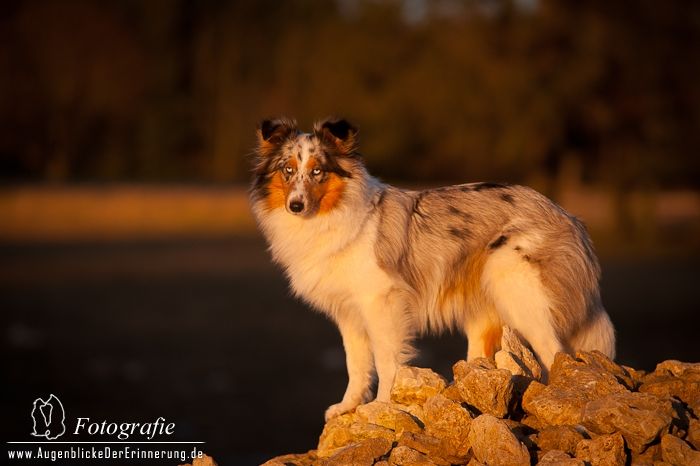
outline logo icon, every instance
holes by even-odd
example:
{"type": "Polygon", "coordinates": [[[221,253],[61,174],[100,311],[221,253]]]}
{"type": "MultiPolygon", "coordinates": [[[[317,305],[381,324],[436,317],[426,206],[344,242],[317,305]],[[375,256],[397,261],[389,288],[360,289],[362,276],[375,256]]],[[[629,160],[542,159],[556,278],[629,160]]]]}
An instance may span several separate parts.
{"type": "Polygon", "coordinates": [[[31,415],[33,422],[33,432],[30,434],[37,437],[44,437],[48,440],[53,440],[64,434],[66,429],[65,424],[65,414],[63,406],[59,399],[52,394],[45,400],[38,398],[34,401],[31,415]]]}

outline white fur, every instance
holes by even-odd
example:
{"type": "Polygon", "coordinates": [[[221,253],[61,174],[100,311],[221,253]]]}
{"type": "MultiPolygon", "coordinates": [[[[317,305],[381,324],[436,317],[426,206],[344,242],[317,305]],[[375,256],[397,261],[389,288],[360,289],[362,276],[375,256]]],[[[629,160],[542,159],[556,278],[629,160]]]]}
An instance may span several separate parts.
{"type": "MultiPolygon", "coordinates": [[[[539,270],[523,259],[521,254],[510,248],[500,248],[491,254],[485,264],[482,276],[482,287],[493,302],[501,322],[513,328],[518,329],[540,357],[542,363],[548,368],[553,361],[556,353],[563,350],[551,321],[551,302],[540,279],[539,270]]],[[[520,237],[514,241],[526,248],[530,242],[529,238],[520,237]]]]}

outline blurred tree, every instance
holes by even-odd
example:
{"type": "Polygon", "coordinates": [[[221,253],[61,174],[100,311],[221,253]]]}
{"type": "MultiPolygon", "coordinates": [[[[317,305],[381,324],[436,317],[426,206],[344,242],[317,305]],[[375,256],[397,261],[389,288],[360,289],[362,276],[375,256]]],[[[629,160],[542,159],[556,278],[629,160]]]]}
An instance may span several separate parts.
{"type": "Polygon", "coordinates": [[[421,182],[485,179],[528,180],[538,176],[549,181],[552,194],[565,166],[580,166],[583,181],[614,185],[622,197],[633,188],[700,185],[700,145],[700,2],[521,0],[325,0],[271,1],[178,0],[95,2],[84,0],[30,0],[6,4],[0,17],[0,162],[5,178],[58,179],[117,179],[230,181],[247,179],[254,126],[261,117],[283,114],[294,116],[308,129],[313,119],[332,114],[347,115],[361,126],[362,148],[372,169],[384,176],[421,182]]]}

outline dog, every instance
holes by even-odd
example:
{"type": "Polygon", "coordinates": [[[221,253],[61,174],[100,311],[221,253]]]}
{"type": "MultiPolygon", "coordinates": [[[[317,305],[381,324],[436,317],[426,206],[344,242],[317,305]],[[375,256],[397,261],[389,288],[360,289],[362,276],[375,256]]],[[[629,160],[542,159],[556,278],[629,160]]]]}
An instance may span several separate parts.
{"type": "Polygon", "coordinates": [[[616,345],[613,325],[601,302],[599,290],[600,268],[584,224],[554,203],[530,188],[509,184],[481,182],[417,191],[400,189],[381,182],[369,174],[358,151],[358,129],[345,119],[329,119],[316,123],[311,133],[302,133],[292,119],[263,120],[258,129],[250,196],[252,212],[268,244],[273,260],[284,268],[294,294],[332,319],[340,330],[345,351],[349,381],[342,400],[326,409],[326,421],[370,400],[374,371],[378,378],[376,400],[388,402],[396,371],[414,355],[412,340],[419,334],[456,329],[467,334],[467,359],[492,356],[499,349],[502,325],[508,325],[526,339],[545,369],[551,366],[556,353],[597,350],[613,359],[616,345]]]}

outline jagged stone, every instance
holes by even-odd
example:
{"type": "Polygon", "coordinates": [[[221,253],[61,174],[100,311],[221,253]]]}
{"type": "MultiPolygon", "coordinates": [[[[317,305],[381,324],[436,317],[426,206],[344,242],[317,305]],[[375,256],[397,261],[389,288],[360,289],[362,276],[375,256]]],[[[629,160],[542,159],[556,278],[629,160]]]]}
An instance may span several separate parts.
{"type": "Polygon", "coordinates": [[[542,451],[559,450],[571,455],[575,456],[577,444],[585,438],[582,433],[572,426],[549,426],[541,430],[535,437],[533,441],[542,451]]]}
{"type": "Polygon", "coordinates": [[[632,379],[634,383],[634,388],[635,390],[642,384],[644,379],[647,374],[647,372],[643,370],[639,370],[625,365],[620,366],[629,374],[632,379]]]}
{"type": "Polygon", "coordinates": [[[669,360],[658,364],[654,372],[647,375],[644,379],[642,384],[639,388],[640,392],[652,394],[659,397],[674,397],[684,402],[693,412],[696,416],[700,416],[700,363],[686,363],[673,360],[669,360]]]}
{"type": "Polygon", "coordinates": [[[509,370],[514,375],[524,376],[538,380],[541,378],[542,372],[541,367],[534,355],[517,333],[508,326],[503,326],[501,342],[501,350],[495,354],[496,368],[509,370]]]}
{"type": "Polygon", "coordinates": [[[586,403],[591,399],[590,395],[583,391],[549,385],[547,386],[537,382],[533,382],[528,387],[522,397],[522,409],[538,421],[528,423],[533,426],[558,425],[574,425],[580,423],[583,409],[586,403]]]}
{"type": "Polygon", "coordinates": [[[393,466],[432,466],[436,464],[429,460],[425,454],[406,446],[398,446],[392,450],[388,461],[388,465],[393,466]]]}
{"type": "Polygon", "coordinates": [[[526,413],[533,415],[548,425],[575,425],[581,423],[583,409],[588,402],[610,394],[627,391],[624,385],[619,382],[615,375],[600,362],[598,355],[580,352],[579,356],[586,359],[575,359],[564,353],[558,353],[551,368],[549,385],[546,386],[532,382],[523,396],[522,406],[526,413]]]}
{"type": "Polygon", "coordinates": [[[456,381],[475,369],[483,369],[487,370],[496,369],[495,361],[485,358],[476,358],[470,361],[460,360],[453,365],[453,379],[456,381]]]}
{"type": "Polygon", "coordinates": [[[656,397],[642,393],[625,392],[617,393],[589,402],[584,409],[582,423],[585,427],[598,434],[611,434],[615,432],[620,432],[631,450],[637,452],[643,451],[645,447],[669,428],[672,418],[672,406],[670,400],[662,400],[656,397]]]}
{"type": "Polygon", "coordinates": [[[351,444],[341,449],[321,462],[321,466],[345,466],[349,465],[358,466],[370,466],[374,465],[375,461],[388,453],[392,447],[392,442],[382,438],[370,438],[356,443],[351,444]]]}
{"type": "Polygon", "coordinates": [[[514,466],[530,464],[530,455],[525,445],[520,442],[503,421],[489,414],[482,414],[472,421],[468,439],[475,457],[481,462],[493,466],[514,466]]]}
{"type": "Polygon", "coordinates": [[[680,439],[667,433],[661,440],[661,448],[663,460],[671,464],[681,466],[700,466],[700,452],[692,449],[687,443],[680,439]]]}
{"type": "Polygon", "coordinates": [[[421,433],[404,432],[398,442],[397,446],[405,446],[424,454],[432,460],[435,464],[442,466],[448,466],[452,464],[458,464],[463,458],[452,457],[443,450],[443,440],[421,433]]]}
{"type": "Polygon", "coordinates": [[[312,450],[304,454],[289,454],[276,457],[269,460],[260,466],[312,466],[318,459],[315,451],[312,450]]]}
{"type": "Polygon", "coordinates": [[[661,447],[660,442],[649,445],[642,453],[630,452],[631,460],[631,465],[636,466],[656,466],[660,462],[662,462],[661,447]]]}
{"type": "Polygon", "coordinates": [[[354,413],[347,413],[330,420],[326,425],[320,437],[317,449],[317,454],[319,458],[325,458],[333,455],[340,449],[348,445],[364,440],[377,438],[392,442],[397,438],[396,432],[388,428],[378,425],[364,422],[354,413]]]}
{"type": "Polygon", "coordinates": [[[659,466],[663,464],[698,464],[700,440],[700,405],[700,365],[665,360],[650,374],[615,364],[598,352],[580,353],[575,357],[558,353],[550,372],[548,386],[529,377],[515,356],[519,357],[517,335],[504,328],[503,355],[496,366],[495,360],[482,358],[458,362],[453,366],[454,382],[448,385],[444,379],[428,369],[402,368],[392,391],[393,403],[372,402],[331,420],[325,425],[316,451],[273,458],[264,466],[329,466],[362,464],[384,466],[514,465],[535,463],[543,465],[604,465],[659,466]],[[528,382],[519,387],[518,380],[528,382]],[[483,413],[472,420],[475,412],[483,413]]]}
{"type": "Polygon", "coordinates": [[[413,416],[402,409],[398,408],[402,405],[395,405],[374,401],[360,406],[356,409],[355,416],[356,421],[380,426],[395,431],[398,438],[404,431],[419,432],[421,427],[413,416]]]}
{"type": "Polygon", "coordinates": [[[614,434],[601,436],[590,440],[586,439],[580,441],[576,448],[576,457],[583,460],[592,466],[625,466],[627,458],[624,448],[625,444],[624,440],[620,432],[614,434]]]}
{"type": "Polygon", "coordinates": [[[391,391],[391,400],[402,405],[421,404],[428,398],[441,392],[447,385],[446,380],[441,376],[429,369],[403,366],[396,373],[394,384],[391,391]]]}
{"type": "Polygon", "coordinates": [[[187,464],[181,465],[179,466],[218,466],[216,462],[213,459],[213,458],[207,455],[205,455],[201,458],[195,458],[191,464],[187,464]]]}
{"type": "Polygon", "coordinates": [[[688,433],[687,431],[686,441],[692,445],[696,450],[700,450],[700,420],[695,419],[691,419],[689,422],[688,433]]]}
{"type": "Polygon", "coordinates": [[[473,368],[455,381],[463,401],[477,409],[479,412],[493,415],[502,419],[507,414],[511,405],[514,391],[514,387],[511,373],[503,369],[491,369],[473,368]]]}
{"type": "Polygon", "coordinates": [[[443,451],[451,457],[458,458],[467,458],[469,449],[469,443],[468,438],[470,426],[472,419],[468,412],[460,404],[453,401],[440,394],[438,394],[428,399],[424,406],[425,418],[424,416],[426,434],[436,438],[442,439],[442,445],[443,451]]]}
{"type": "Polygon", "coordinates": [[[318,456],[323,457],[328,456],[337,449],[353,442],[353,433],[350,428],[355,419],[354,413],[347,413],[330,420],[326,423],[320,437],[317,449],[318,456]]]}
{"type": "Polygon", "coordinates": [[[632,390],[635,388],[636,384],[631,374],[622,366],[615,363],[602,353],[598,351],[593,351],[589,352],[576,352],[576,359],[585,363],[590,367],[598,369],[614,376],[620,384],[624,385],[628,390],[632,390]]]}
{"type": "Polygon", "coordinates": [[[505,423],[518,440],[524,444],[528,450],[537,449],[536,445],[532,440],[534,435],[537,431],[526,425],[521,422],[510,419],[503,419],[502,421],[505,423]]]}
{"type": "Polygon", "coordinates": [[[541,457],[538,462],[536,466],[585,466],[585,463],[581,460],[577,458],[573,458],[566,453],[562,451],[558,450],[550,450],[541,457]]]}

